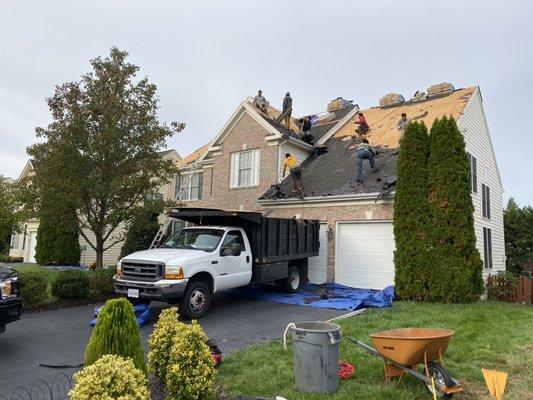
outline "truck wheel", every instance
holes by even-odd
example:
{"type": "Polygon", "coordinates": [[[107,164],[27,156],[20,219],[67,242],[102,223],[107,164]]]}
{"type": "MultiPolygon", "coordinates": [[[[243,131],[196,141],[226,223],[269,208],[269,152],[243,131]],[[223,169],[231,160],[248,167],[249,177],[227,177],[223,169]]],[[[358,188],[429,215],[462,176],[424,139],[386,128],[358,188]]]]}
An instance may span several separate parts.
{"type": "Polygon", "coordinates": [[[288,277],[279,281],[278,285],[284,292],[289,293],[295,293],[299,291],[302,281],[301,276],[301,272],[299,268],[295,266],[289,266],[288,271],[288,277]]]}
{"type": "Polygon", "coordinates": [[[184,295],[180,301],[179,310],[180,313],[190,319],[198,319],[205,315],[205,314],[209,308],[211,300],[211,291],[208,284],[203,281],[199,280],[190,282],[185,291],[184,295]]]}

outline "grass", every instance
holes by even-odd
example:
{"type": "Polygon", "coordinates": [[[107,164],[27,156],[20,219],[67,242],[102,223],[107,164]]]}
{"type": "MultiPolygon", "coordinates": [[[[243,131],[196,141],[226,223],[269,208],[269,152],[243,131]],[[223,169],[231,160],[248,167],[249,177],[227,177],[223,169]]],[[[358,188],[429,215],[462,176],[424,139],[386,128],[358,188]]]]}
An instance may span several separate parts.
{"type": "MultiPolygon", "coordinates": [[[[485,301],[467,305],[423,304],[407,302],[396,302],[392,308],[381,310],[371,309],[360,315],[340,322],[343,336],[351,336],[370,344],[368,333],[406,327],[431,327],[452,329],[456,332],[444,360],[447,369],[465,384],[465,392],[455,397],[459,399],[489,399],[480,368],[490,368],[508,372],[509,376],[505,399],[533,399],[533,307],[485,301]]],[[[384,385],[382,360],[344,341],[341,345],[341,359],[356,365],[356,374],[349,380],[341,382],[339,392],[330,396],[300,393],[296,390],[293,374],[292,347],[285,353],[279,341],[252,347],[228,356],[223,362],[219,371],[219,382],[228,396],[242,395],[272,397],[278,395],[292,400],[303,399],[346,399],[399,400],[431,399],[423,382],[410,377],[405,378],[399,389],[395,389],[394,384],[384,385]]]]}
{"type": "Polygon", "coordinates": [[[54,279],[61,271],[57,269],[52,269],[46,268],[36,264],[15,264],[10,266],[19,273],[23,277],[25,273],[32,272],[36,272],[45,277],[50,285],[54,279]]]}

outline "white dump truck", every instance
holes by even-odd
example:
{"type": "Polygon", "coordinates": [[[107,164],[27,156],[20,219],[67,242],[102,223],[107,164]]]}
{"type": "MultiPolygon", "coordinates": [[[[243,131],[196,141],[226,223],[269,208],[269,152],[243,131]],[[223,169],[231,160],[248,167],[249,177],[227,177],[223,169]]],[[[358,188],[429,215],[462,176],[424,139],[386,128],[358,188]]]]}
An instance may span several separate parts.
{"type": "Polygon", "coordinates": [[[192,224],[162,241],[159,247],[130,254],[119,261],[114,282],[116,292],[127,297],[134,303],[145,303],[156,300],[179,304],[180,313],[190,318],[200,318],[208,311],[213,293],[254,283],[274,282],[279,288],[289,293],[297,292],[301,285],[308,281],[308,258],[319,255],[319,220],[268,218],[257,212],[233,211],[201,208],[176,208],[169,213],[169,217],[188,222],[192,224]]]}

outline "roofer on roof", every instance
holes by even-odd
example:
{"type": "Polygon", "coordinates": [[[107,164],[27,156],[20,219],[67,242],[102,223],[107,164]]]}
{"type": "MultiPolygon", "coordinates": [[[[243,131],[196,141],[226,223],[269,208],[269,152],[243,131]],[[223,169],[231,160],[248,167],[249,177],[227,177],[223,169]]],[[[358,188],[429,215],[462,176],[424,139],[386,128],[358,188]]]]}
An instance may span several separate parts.
{"type": "Polygon", "coordinates": [[[289,128],[290,130],[290,120],[292,112],[292,99],[290,95],[290,92],[287,92],[283,100],[282,106],[283,110],[283,114],[285,114],[284,120],[288,130],[289,128]]]}
{"type": "Polygon", "coordinates": [[[287,168],[289,169],[291,178],[292,180],[293,192],[301,192],[302,188],[302,179],[301,168],[298,164],[298,160],[293,156],[289,153],[285,153],[285,159],[283,162],[283,167],[282,176],[286,176],[285,175],[287,168]]]}
{"type": "Polygon", "coordinates": [[[356,130],[356,134],[362,135],[368,132],[369,128],[369,126],[363,114],[364,113],[358,113],[358,117],[357,120],[352,121],[356,124],[359,125],[356,130]]]}
{"type": "Polygon", "coordinates": [[[261,90],[258,90],[258,92],[256,96],[255,96],[253,100],[253,104],[262,111],[262,112],[267,113],[267,107],[269,103],[263,95],[261,90]]]}
{"type": "Polygon", "coordinates": [[[357,155],[357,173],[356,182],[363,183],[363,171],[362,173],[363,165],[363,159],[368,159],[372,172],[377,172],[378,170],[375,164],[375,157],[377,153],[373,146],[371,146],[366,138],[363,138],[361,143],[356,147],[357,155]]]}
{"type": "Polygon", "coordinates": [[[400,143],[403,137],[406,126],[410,123],[410,119],[408,119],[406,113],[402,113],[400,118],[397,123],[397,128],[399,132],[399,139],[400,143]]]}
{"type": "Polygon", "coordinates": [[[300,119],[299,121],[301,125],[301,139],[307,143],[311,144],[312,146],[314,139],[313,135],[310,132],[312,126],[311,121],[309,116],[300,119]]]}

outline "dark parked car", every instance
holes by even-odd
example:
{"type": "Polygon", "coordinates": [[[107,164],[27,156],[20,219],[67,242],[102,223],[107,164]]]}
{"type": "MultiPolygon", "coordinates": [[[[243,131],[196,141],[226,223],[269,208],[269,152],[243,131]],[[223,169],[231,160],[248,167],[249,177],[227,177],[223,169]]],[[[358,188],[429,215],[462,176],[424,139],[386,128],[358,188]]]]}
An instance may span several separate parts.
{"type": "Polygon", "coordinates": [[[17,272],[11,268],[0,265],[0,333],[4,332],[7,324],[20,319],[22,312],[22,301],[20,296],[19,279],[17,272]]]}

